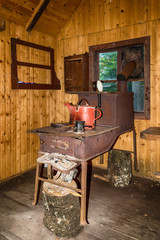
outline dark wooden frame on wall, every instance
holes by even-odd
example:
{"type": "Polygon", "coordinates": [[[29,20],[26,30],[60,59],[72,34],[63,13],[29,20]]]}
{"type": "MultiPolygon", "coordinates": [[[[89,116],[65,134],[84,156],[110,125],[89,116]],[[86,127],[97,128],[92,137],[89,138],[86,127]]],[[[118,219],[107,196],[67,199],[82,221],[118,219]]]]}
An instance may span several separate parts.
{"type": "Polygon", "coordinates": [[[12,89],[61,89],[60,84],[60,82],[56,75],[54,68],[54,49],[29,42],[20,40],[20,39],[11,38],[11,58],[12,62],[11,67],[11,81],[12,89]],[[19,82],[17,72],[17,68],[18,64],[20,66],[32,67],[37,68],[46,69],[51,71],[51,84],[47,84],[33,83],[35,84],[19,82]],[[16,48],[17,44],[29,47],[34,48],[45,51],[50,53],[50,65],[46,65],[40,64],[30,63],[21,61],[17,61],[17,50],[16,48]]]}
{"type": "MultiPolygon", "coordinates": [[[[116,42],[98,45],[92,46],[89,47],[89,89],[92,93],[93,91],[92,86],[93,82],[94,82],[98,80],[98,56],[100,52],[108,51],[112,51],[123,48],[124,47],[141,44],[145,45],[144,46],[144,80],[145,84],[144,95],[144,112],[142,113],[135,112],[135,118],[140,119],[150,119],[150,37],[148,36],[144,37],[127,40],[116,42]]],[[[119,57],[118,60],[119,62],[119,57]]],[[[135,78],[134,81],[136,80],[135,78]]]]}

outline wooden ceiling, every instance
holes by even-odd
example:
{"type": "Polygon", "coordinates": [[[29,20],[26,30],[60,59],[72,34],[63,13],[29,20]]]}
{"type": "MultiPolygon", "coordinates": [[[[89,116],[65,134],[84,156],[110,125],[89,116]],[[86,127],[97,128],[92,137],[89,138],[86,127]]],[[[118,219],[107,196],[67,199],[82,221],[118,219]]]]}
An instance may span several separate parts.
{"type": "MultiPolygon", "coordinates": [[[[57,36],[58,34],[69,20],[82,1],[83,0],[50,0],[49,4],[48,5],[35,25],[33,29],[34,30],[49,34],[49,35],[53,36],[57,36]]],[[[26,26],[26,25],[32,16],[35,11],[35,10],[40,2],[40,0],[0,0],[0,18],[2,18],[21,25],[26,26]]]]}

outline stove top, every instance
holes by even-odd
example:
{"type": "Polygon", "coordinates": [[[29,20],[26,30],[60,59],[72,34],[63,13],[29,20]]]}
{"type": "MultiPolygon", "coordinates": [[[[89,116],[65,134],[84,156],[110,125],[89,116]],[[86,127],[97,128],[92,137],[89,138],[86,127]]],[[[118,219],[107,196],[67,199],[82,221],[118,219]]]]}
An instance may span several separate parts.
{"type": "Polygon", "coordinates": [[[85,132],[80,133],[78,132],[74,132],[74,126],[69,124],[70,123],[51,123],[51,125],[50,126],[34,129],[27,131],[30,133],[35,133],[39,135],[45,134],[63,136],[69,137],[80,138],[78,139],[89,137],[99,135],[108,132],[112,131],[119,128],[119,126],[115,127],[109,126],[97,126],[93,129],[85,129],[85,132]]]}

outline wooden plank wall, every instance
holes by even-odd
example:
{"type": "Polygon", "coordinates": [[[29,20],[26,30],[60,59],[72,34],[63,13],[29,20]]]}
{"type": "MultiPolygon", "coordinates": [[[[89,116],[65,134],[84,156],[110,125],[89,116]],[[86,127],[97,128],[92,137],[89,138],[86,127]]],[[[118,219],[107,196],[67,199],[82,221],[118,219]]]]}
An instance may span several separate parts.
{"type": "MultiPolygon", "coordinates": [[[[0,180],[2,180],[30,169],[35,166],[38,147],[39,149],[39,142],[38,137],[32,134],[27,134],[26,131],[31,129],[48,125],[52,122],[66,121],[68,116],[61,112],[64,110],[63,105],[64,101],[69,100],[63,96],[64,92],[60,91],[46,90],[11,90],[11,38],[20,38],[20,39],[49,47],[56,48],[56,39],[47,35],[34,31],[30,34],[27,33],[23,27],[6,21],[6,30],[0,33],[0,180]]],[[[19,76],[22,81],[29,81],[33,79],[33,75],[38,78],[38,70],[33,71],[33,68],[25,72],[22,67],[19,71],[19,76]]],[[[17,53],[19,58],[23,58],[24,55],[29,57],[31,62],[36,61],[43,56],[38,57],[36,51],[32,51],[29,56],[26,48],[21,47],[17,53]]]]}
{"type": "MultiPolygon", "coordinates": [[[[160,0],[131,0],[133,1],[126,0],[84,0],[82,4],[57,38],[57,73],[63,83],[64,79],[64,66],[63,61],[64,57],[75,54],[81,54],[89,50],[88,46],[136,38],[146,36],[151,36],[151,86],[150,84],[151,92],[151,120],[135,120],[135,124],[137,135],[138,157],[138,161],[139,175],[150,178],[154,177],[154,172],[160,171],[160,141],[147,141],[140,138],[140,131],[153,126],[160,126],[160,109],[159,105],[160,101],[160,43],[160,0]]],[[[120,137],[115,147],[121,149],[132,150],[132,133],[127,133],[120,137]]],[[[107,166],[107,155],[105,154],[103,166],[99,164],[99,158],[94,159],[94,165],[106,168],[107,166]]],[[[77,97],[76,96],[72,98],[75,102],[77,97]]]]}

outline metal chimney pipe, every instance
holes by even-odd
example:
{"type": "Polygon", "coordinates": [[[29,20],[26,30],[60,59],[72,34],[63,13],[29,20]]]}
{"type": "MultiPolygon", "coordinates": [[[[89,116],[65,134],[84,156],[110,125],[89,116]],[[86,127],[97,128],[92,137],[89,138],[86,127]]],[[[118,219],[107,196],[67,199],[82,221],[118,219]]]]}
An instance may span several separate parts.
{"type": "Polygon", "coordinates": [[[118,92],[127,92],[127,80],[134,70],[135,70],[136,66],[136,62],[133,60],[131,61],[129,61],[125,66],[121,72],[121,73],[117,75],[118,84],[117,87],[118,92]]]}

